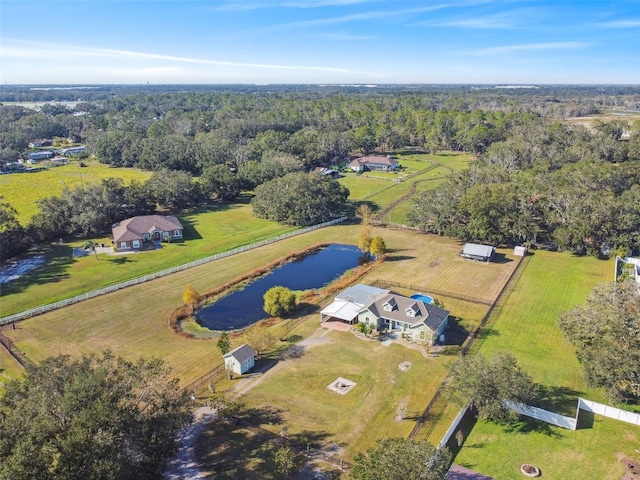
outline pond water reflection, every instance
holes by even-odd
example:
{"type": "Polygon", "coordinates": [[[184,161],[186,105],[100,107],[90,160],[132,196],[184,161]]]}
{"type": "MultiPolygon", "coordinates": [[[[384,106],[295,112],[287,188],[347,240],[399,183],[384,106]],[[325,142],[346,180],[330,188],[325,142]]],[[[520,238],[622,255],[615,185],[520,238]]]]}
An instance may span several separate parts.
{"type": "Polygon", "coordinates": [[[242,290],[234,292],[197,312],[196,319],[199,324],[211,330],[231,330],[243,328],[269,316],[263,311],[263,294],[273,286],[283,286],[292,290],[304,290],[322,287],[340,276],[346,271],[357,266],[362,255],[361,251],[353,245],[332,244],[317,252],[310,254],[279,267],[248,285],[242,290]]]}

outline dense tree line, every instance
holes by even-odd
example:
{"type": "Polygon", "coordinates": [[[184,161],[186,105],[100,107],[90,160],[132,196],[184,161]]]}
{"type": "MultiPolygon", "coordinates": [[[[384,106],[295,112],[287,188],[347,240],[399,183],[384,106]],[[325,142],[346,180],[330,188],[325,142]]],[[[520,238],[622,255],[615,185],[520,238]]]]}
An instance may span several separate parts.
{"type": "Polygon", "coordinates": [[[589,385],[605,388],[608,397],[613,401],[623,401],[640,404],[640,300],[637,283],[632,279],[623,282],[602,284],[596,287],[589,296],[586,305],[578,306],[560,316],[559,325],[567,340],[575,347],[578,358],[583,367],[589,385]]]}
{"type": "MultiPolygon", "coordinates": [[[[135,166],[156,172],[148,183],[124,189],[92,186],[43,201],[33,227],[40,238],[52,238],[60,233],[95,233],[126,214],[146,212],[153,203],[173,210],[215,200],[232,201],[244,191],[251,191],[291,173],[309,171],[316,166],[340,165],[354,152],[386,151],[408,145],[429,150],[465,150],[480,158],[476,168],[454,175],[443,187],[421,197],[410,219],[426,231],[493,243],[519,243],[544,238],[577,252],[596,252],[604,246],[634,247],[638,242],[637,164],[640,160],[640,126],[627,127],[623,122],[594,122],[595,132],[549,120],[551,116],[591,114],[609,106],[638,108],[640,93],[634,87],[546,87],[518,90],[436,86],[365,89],[354,87],[183,87],[100,87],[80,90],[25,90],[15,86],[2,94],[16,100],[87,100],[72,104],[48,104],[36,111],[13,105],[0,107],[0,161],[12,161],[27,150],[29,141],[39,138],[62,137],[84,142],[101,162],[116,166],[135,166]],[[124,198],[117,208],[110,205],[109,198],[133,195],[136,199],[124,198]]],[[[322,207],[322,213],[283,213],[283,200],[268,206],[261,200],[270,194],[267,185],[254,203],[255,214],[293,224],[304,224],[340,213],[337,204],[322,207]]],[[[26,243],[17,243],[18,250],[26,248],[26,243]]],[[[12,222],[9,231],[19,227],[12,222]]]]}
{"type": "Polygon", "coordinates": [[[594,122],[595,132],[537,118],[530,118],[519,125],[514,126],[505,140],[492,143],[469,170],[452,175],[441,187],[424,194],[416,200],[409,221],[424,231],[493,244],[534,243],[539,240],[552,241],[561,248],[582,254],[598,254],[610,248],[620,248],[625,253],[640,246],[640,204],[637,199],[640,194],[640,121],[628,127],[619,121],[594,122]],[[624,128],[629,128],[629,139],[621,139],[624,128]]]}

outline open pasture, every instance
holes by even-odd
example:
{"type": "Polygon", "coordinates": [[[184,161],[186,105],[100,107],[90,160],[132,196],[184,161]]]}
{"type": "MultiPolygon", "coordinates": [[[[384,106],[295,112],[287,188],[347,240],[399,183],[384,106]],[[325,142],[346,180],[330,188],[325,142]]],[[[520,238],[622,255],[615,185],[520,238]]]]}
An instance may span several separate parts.
{"type": "Polygon", "coordinates": [[[524,369],[532,375],[535,381],[559,392],[569,392],[563,395],[555,395],[545,407],[566,414],[573,414],[575,410],[575,399],[579,394],[596,401],[603,401],[602,392],[587,387],[573,348],[564,338],[557,324],[560,313],[584,302],[593,287],[598,283],[612,280],[613,262],[589,257],[578,257],[565,253],[536,251],[525,260],[519,281],[512,285],[497,307],[474,345],[474,350],[490,357],[500,351],[507,351],[513,354],[524,369]]]}
{"type": "MultiPolygon", "coordinates": [[[[53,244],[44,254],[47,261],[46,265],[34,270],[17,280],[2,286],[2,301],[1,314],[6,315],[56,301],[119,282],[178,265],[284,233],[292,228],[254,217],[250,206],[245,204],[232,204],[201,212],[187,212],[179,217],[185,227],[185,241],[180,243],[163,243],[161,250],[115,255],[99,254],[97,259],[92,255],[73,257],[73,248],[82,248],[83,240],[62,245],[53,244]]],[[[96,240],[110,245],[109,237],[96,240]]]]}
{"type": "Polygon", "coordinates": [[[621,464],[622,458],[640,459],[638,448],[640,444],[640,427],[599,416],[590,416],[584,412],[584,428],[572,431],[535,421],[525,420],[513,430],[508,430],[503,426],[485,422],[477,422],[454,462],[498,479],[520,478],[519,466],[524,463],[531,463],[540,468],[543,478],[570,480],[596,479],[601,480],[619,480],[624,477],[625,471],[621,464]]]}
{"type": "MultiPolygon", "coordinates": [[[[115,352],[126,356],[157,355],[166,359],[186,384],[219,364],[220,359],[214,342],[176,337],[167,326],[167,321],[173,310],[182,304],[181,296],[186,286],[191,284],[202,293],[294,251],[322,242],[336,242],[357,243],[360,227],[351,225],[338,225],[309,233],[116,292],[89,300],[20,322],[17,330],[4,330],[27,356],[37,362],[48,356],[60,353],[78,354],[110,348],[115,352]]],[[[475,275],[485,289],[484,298],[490,298],[497,293],[515,262],[485,265],[460,259],[457,255],[459,248],[456,242],[433,236],[411,232],[373,229],[372,233],[381,235],[392,250],[392,258],[375,269],[362,280],[366,284],[378,279],[410,282],[430,288],[478,296],[475,275]]],[[[455,315],[476,323],[486,311],[487,306],[443,298],[446,307],[455,315]]],[[[86,261],[101,262],[92,257],[86,257],[86,261]]]]}
{"type": "Polygon", "coordinates": [[[86,168],[79,167],[77,162],[73,161],[67,165],[49,168],[45,170],[28,173],[17,173],[0,176],[0,189],[5,201],[9,202],[18,212],[18,218],[21,224],[26,225],[33,215],[37,213],[37,201],[44,197],[61,195],[65,187],[70,189],[93,183],[99,183],[103,179],[113,177],[123,179],[126,185],[133,180],[146,181],[152,173],[133,168],[116,168],[107,166],[96,161],[89,161],[85,160],[86,168]]]}
{"type": "Polygon", "coordinates": [[[286,428],[289,437],[298,443],[324,447],[334,444],[344,451],[344,458],[352,460],[357,453],[375,444],[377,439],[387,436],[406,437],[414,426],[414,419],[419,415],[435,392],[446,373],[446,357],[426,359],[418,351],[396,344],[384,347],[378,340],[363,340],[348,332],[329,331],[314,339],[318,343],[304,348],[296,359],[287,360],[286,368],[281,368],[247,393],[244,398],[250,408],[275,410],[275,421],[272,416],[262,426],[275,432],[286,428]],[[340,376],[357,384],[344,396],[329,390],[327,386],[340,376]],[[395,419],[399,402],[407,402],[406,420],[395,419]],[[411,367],[403,372],[397,367],[404,362],[411,362],[411,367]]]}
{"type": "MultiPolygon", "coordinates": [[[[515,355],[519,363],[544,389],[543,407],[567,415],[574,415],[578,396],[606,403],[602,390],[587,386],[573,349],[564,339],[557,325],[557,318],[560,313],[584,302],[591,289],[598,283],[611,280],[612,262],[586,257],[576,257],[569,254],[538,251],[526,259],[519,274],[518,281],[511,285],[475,344],[473,349],[489,357],[500,351],[507,351],[515,355]]],[[[525,419],[516,428],[508,429],[491,423],[477,422],[455,462],[496,478],[514,478],[521,463],[528,462],[536,464],[548,478],[577,479],[585,478],[618,479],[625,475],[620,460],[624,457],[639,459],[640,428],[631,425],[582,412],[579,430],[571,431],[551,426],[541,422],[525,419]]]]}

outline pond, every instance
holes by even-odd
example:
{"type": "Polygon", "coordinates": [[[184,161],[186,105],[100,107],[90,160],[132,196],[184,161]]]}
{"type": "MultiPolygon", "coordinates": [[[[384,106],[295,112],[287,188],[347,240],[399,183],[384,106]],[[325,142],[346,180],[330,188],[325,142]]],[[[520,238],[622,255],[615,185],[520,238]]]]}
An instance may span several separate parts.
{"type": "Polygon", "coordinates": [[[243,328],[268,317],[263,308],[264,301],[263,296],[266,291],[275,286],[283,286],[292,290],[303,290],[319,288],[327,284],[340,276],[346,271],[357,266],[362,256],[361,251],[353,245],[331,244],[321,250],[285,264],[275,269],[268,274],[247,285],[244,289],[232,293],[216,302],[201,309],[195,316],[198,324],[211,330],[231,330],[243,328]]]}

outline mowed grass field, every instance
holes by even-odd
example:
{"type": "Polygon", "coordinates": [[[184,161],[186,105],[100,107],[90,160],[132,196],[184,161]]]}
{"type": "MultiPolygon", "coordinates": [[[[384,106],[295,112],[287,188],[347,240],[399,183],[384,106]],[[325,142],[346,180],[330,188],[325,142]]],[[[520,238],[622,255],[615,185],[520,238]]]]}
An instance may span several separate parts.
{"type": "MultiPolygon", "coordinates": [[[[191,339],[175,336],[166,324],[173,310],[182,304],[181,296],[187,284],[192,284],[199,292],[204,292],[292,252],[323,242],[357,243],[360,227],[352,225],[340,225],[319,230],[142,284],[83,302],[20,322],[17,329],[4,331],[31,360],[38,362],[49,356],[64,353],[77,355],[107,348],[119,354],[131,357],[156,355],[165,358],[185,384],[197,378],[220,363],[220,357],[213,341],[191,339]]],[[[362,280],[367,284],[376,279],[399,280],[406,279],[428,288],[473,293],[477,290],[474,275],[486,286],[502,283],[515,262],[492,265],[463,261],[457,257],[458,246],[455,242],[437,237],[410,232],[374,229],[373,234],[380,234],[395,252],[396,258],[383,263],[362,280]],[[448,259],[435,266],[434,259],[439,257],[448,259]]],[[[455,315],[467,310],[470,319],[480,319],[487,307],[444,299],[445,305],[455,315]]],[[[485,296],[489,297],[491,292],[497,293],[499,285],[487,289],[485,296]]]]}
{"type": "Polygon", "coordinates": [[[146,181],[153,173],[133,168],[116,168],[107,166],[96,161],[84,161],[87,167],[81,168],[74,160],[67,165],[49,168],[45,170],[29,173],[19,173],[0,176],[0,189],[2,197],[16,209],[20,223],[25,227],[33,215],[37,213],[37,200],[47,196],[60,196],[64,188],[72,189],[91,183],[99,183],[103,179],[112,177],[124,179],[125,184],[129,184],[132,180],[146,181]]]}
{"type": "MultiPolygon", "coordinates": [[[[557,318],[560,313],[584,302],[591,289],[599,282],[611,281],[613,262],[589,258],[579,258],[567,254],[538,251],[524,263],[517,282],[511,286],[492,316],[483,334],[473,349],[489,357],[500,351],[508,351],[515,355],[520,365],[538,382],[542,384],[547,394],[542,404],[546,408],[567,415],[574,416],[578,395],[606,403],[603,391],[587,387],[573,348],[566,342],[557,326],[557,318]]],[[[519,478],[518,466],[526,462],[533,463],[541,468],[544,477],[572,480],[587,479],[619,479],[625,474],[620,464],[620,458],[629,457],[639,459],[640,427],[596,416],[583,415],[586,419],[578,431],[570,431],[535,421],[525,420],[516,428],[510,429],[490,423],[477,422],[455,462],[499,479],[519,478]]]]}
{"type": "MultiPolygon", "coordinates": [[[[181,243],[163,243],[161,249],[153,251],[118,255],[99,254],[97,259],[92,255],[73,257],[73,248],[82,248],[83,240],[62,245],[54,244],[43,253],[47,264],[24,275],[19,279],[3,285],[0,300],[0,314],[6,315],[63,299],[105,286],[189,262],[231,249],[275,236],[296,229],[270,221],[254,218],[249,204],[233,204],[202,212],[187,212],[178,216],[185,227],[185,241],[181,243]]],[[[110,246],[109,238],[96,239],[110,246]]]]}
{"type": "Polygon", "coordinates": [[[452,172],[468,168],[472,160],[471,155],[460,153],[442,153],[440,154],[418,154],[398,155],[399,163],[405,168],[400,172],[366,172],[360,175],[348,174],[339,180],[341,184],[350,189],[349,201],[354,202],[366,201],[376,213],[391,205],[399,199],[404,199],[381,219],[395,223],[407,223],[407,213],[412,209],[412,199],[421,192],[435,188],[443,182],[452,172]]]}
{"type": "Polygon", "coordinates": [[[4,385],[12,379],[19,378],[23,374],[23,370],[4,348],[0,348],[0,396],[4,395],[4,385]]]}
{"type": "Polygon", "coordinates": [[[318,447],[333,445],[340,447],[339,456],[352,461],[356,454],[375,444],[376,440],[387,436],[406,437],[413,428],[415,421],[434,394],[446,373],[446,357],[426,359],[417,351],[398,344],[383,346],[378,340],[363,340],[348,332],[329,331],[316,339],[320,343],[305,348],[301,357],[287,361],[286,368],[280,369],[246,394],[244,400],[251,409],[276,409],[278,420],[272,423],[264,423],[264,427],[277,433],[285,427],[290,438],[303,445],[309,443],[318,447]],[[349,392],[341,396],[326,387],[340,376],[358,384],[349,392]],[[407,418],[401,422],[395,419],[398,404],[403,400],[407,402],[407,418]],[[403,372],[397,367],[403,362],[411,362],[411,367],[403,372]]]}

